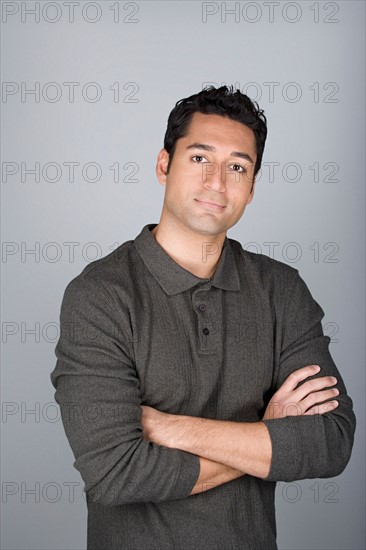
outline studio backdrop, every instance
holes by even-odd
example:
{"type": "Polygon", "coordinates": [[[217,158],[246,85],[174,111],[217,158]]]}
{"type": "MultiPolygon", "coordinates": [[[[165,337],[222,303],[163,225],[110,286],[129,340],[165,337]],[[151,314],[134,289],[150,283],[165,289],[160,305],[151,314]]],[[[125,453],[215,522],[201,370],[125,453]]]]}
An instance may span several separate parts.
{"type": "Polygon", "coordinates": [[[210,85],[232,84],[264,108],[268,123],[268,138],[253,201],[238,224],[227,233],[246,249],[267,255],[297,268],[324,312],[323,330],[331,338],[330,351],[354,403],[357,425],[353,454],[345,471],[339,477],[278,484],[275,492],[279,549],[364,549],[364,415],[365,391],[364,368],[364,251],[365,53],[364,35],[365,3],[361,1],[307,1],[289,2],[114,1],[80,2],[54,1],[1,2],[2,54],[2,173],[1,192],[2,226],[2,361],[1,384],[2,410],[2,548],[9,550],[32,549],[82,549],[86,547],[86,504],[83,481],[75,467],[49,377],[57,362],[54,351],[59,335],[59,315],[63,293],[68,283],[90,262],[106,255],[122,243],[135,238],[146,224],[159,222],[164,192],[155,175],[156,156],[162,147],[168,116],[177,101],[210,85]]]}

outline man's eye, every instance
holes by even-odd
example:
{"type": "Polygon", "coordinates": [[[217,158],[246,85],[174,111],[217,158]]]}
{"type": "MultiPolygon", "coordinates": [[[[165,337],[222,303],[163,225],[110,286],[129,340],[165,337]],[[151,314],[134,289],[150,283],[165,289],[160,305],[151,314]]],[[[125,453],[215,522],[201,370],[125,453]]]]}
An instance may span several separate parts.
{"type": "Polygon", "coordinates": [[[245,173],[246,171],[246,169],[242,166],[238,164],[234,164],[233,166],[232,164],[232,169],[233,167],[234,171],[241,173],[245,173]]]}
{"type": "Polygon", "coordinates": [[[200,163],[203,161],[201,160],[206,158],[200,155],[196,155],[192,157],[192,160],[195,162],[200,163]],[[198,159],[199,160],[194,160],[194,159],[198,159]]]}

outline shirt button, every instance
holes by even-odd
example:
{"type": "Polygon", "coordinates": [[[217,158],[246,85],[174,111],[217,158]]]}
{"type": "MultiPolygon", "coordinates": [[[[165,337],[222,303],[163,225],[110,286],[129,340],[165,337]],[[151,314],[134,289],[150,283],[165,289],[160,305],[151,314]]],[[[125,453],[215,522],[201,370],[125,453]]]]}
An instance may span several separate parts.
{"type": "Polygon", "coordinates": [[[204,328],[203,330],[203,334],[208,335],[210,331],[209,330],[208,328],[204,328]]]}
{"type": "Polygon", "coordinates": [[[204,304],[200,304],[198,307],[200,311],[205,311],[206,309],[206,305],[204,304]]]}

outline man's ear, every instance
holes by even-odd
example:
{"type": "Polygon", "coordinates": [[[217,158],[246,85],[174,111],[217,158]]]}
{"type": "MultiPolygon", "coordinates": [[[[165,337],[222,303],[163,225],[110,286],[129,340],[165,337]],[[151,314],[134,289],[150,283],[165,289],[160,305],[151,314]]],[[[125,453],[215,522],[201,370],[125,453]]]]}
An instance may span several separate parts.
{"type": "Polygon", "coordinates": [[[157,158],[156,169],[156,174],[159,182],[163,185],[167,184],[166,183],[167,172],[167,168],[169,160],[169,154],[164,148],[160,150],[160,151],[157,158]]]}

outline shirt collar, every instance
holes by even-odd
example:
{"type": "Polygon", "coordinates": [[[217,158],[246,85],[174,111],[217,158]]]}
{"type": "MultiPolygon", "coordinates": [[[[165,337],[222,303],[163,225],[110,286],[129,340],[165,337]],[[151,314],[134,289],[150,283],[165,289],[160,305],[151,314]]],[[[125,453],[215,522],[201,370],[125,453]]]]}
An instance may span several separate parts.
{"type": "Polygon", "coordinates": [[[231,291],[240,290],[240,282],[238,270],[233,249],[229,239],[225,237],[224,243],[218,264],[216,270],[212,279],[202,279],[182,267],[171,258],[159,244],[151,233],[151,230],[158,224],[147,224],[143,228],[139,235],[134,239],[134,245],[143,262],[149,271],[168,295],[173,295],[184,291],[200,283],[210,281],[212,285],[218,288],[231,291]]]}

